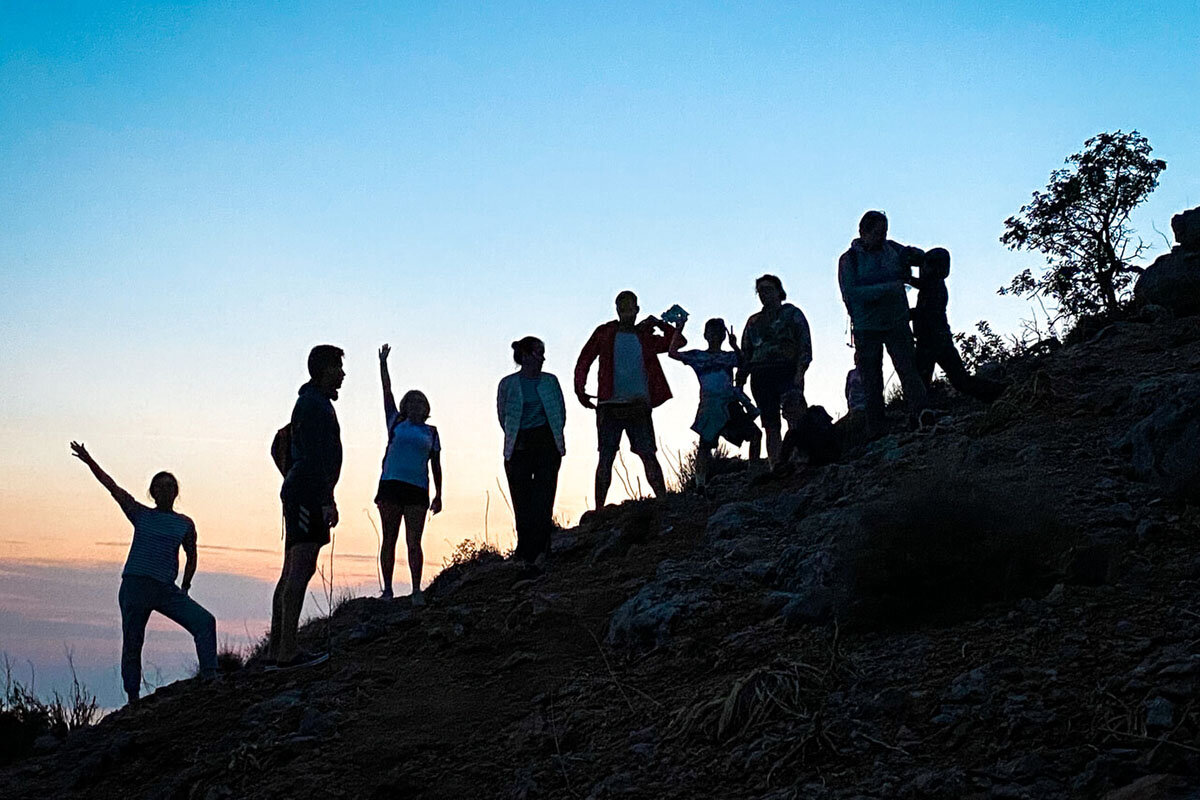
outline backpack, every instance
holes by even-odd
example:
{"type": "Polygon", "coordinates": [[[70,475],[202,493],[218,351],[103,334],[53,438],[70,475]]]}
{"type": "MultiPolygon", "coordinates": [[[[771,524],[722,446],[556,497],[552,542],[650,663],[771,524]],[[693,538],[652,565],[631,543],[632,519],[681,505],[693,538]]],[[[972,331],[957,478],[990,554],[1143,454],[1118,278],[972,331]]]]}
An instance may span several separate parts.
{"type": "Polygon", "coordinates": [[[291,451],[292,435],[292,426],[290,422],[277,431],[272,441],[270,449],[271,457],[281,474],[286,477],[293,463],[291,451]]]}

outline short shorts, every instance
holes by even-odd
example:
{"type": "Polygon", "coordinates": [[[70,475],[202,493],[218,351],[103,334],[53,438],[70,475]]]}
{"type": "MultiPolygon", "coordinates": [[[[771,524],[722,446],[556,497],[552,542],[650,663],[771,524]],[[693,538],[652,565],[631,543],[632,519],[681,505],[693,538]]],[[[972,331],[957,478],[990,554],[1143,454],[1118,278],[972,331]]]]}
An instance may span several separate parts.
{"type": "Polygon", "coordinates": [[[376,505],[386,504],[405,507],[412,506],[417,506],[428,509],[430,503],[429,491],[427,487],[421,487],[407,482],[396,480],[380,480],[375,500],[376,505]]]}

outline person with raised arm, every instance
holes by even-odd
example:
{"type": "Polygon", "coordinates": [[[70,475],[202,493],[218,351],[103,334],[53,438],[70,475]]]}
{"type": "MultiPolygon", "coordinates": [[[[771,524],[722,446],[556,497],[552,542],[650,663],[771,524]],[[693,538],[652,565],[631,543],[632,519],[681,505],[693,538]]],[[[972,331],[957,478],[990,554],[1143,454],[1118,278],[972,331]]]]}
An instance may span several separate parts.
{"type": "Polygon", "coordinates": [[[149,493],[155,504],[153,509],[138,502],[103,470],[89,453],[84,444],[72,441],[70,445],[73,455],[85,464],[104,488],[108,491],[134,527],[130,549],[123,570],[118,597],[122,620],[121,676],[129,704],[139,700],[141,684],[141,655],[147,623],[152,612],[156,611],[186,629],[194,639],[201,678],[214,678],[217,672],[215,617],[188,595],[197,567],[197,532],[192,519],[173,510],[180,490],[176,478],[169,472],[157,472],[150,482],[149,493]],[[181,547],[187,558],[180,586],[174,584],[179,570],[178,552],[181,547]]]}
{"type": "Polygon", "coordinates": [[[673,338],[668,355],[694,369],[700,386],[698,411],[691,429],[699,435],[694,483],[698,494],[705,495],[707,479],[713,450],[717,447],[719,437],[725,439],[739,449],[746,440],[750,442],[750,464],[759,463],[762,434],[746,410],[733,383],[734,371],[742,365],[742,353],[732,329],[726,330],[724,319],[714,318],[706,322],[703,331],[708,347],[703,350],[680,350],[679,337],[673,338]],[[721,349],[727,335],[731,351],[721,349]]]}
{"type": "MultiPolygon", "coordinates": [[[[628,436],[631,450],[641,458],[647,479],[657,497],[666,494],[665,477],[656,456],[657,449],[651,411],[672,397],[658,357],[668,351],[675,329],[652,315],[637,323],[638,297],[630,290],[619,292],[615,301],[618,319],[603,324],[596,328],[582,349],[575,366],[574,387],[576,397],[583,406],[597,411],[598,464],[595,477],[595,502],[598,509],[604,506],[611,483],[613,466],[623,433],[628,436]],[[596,404],[586,390],[586,384],[591,365],[599,359],[596,404]]],[[[680,333],[680,346],[687,344],[680,333]]]]}
{"type": "Polygon", "coordinates": [[[552,533],[554,529],[553,512],[559,470],[565,451],[564,433],[566,409],[558,378],[542,369],[545,359],[545,344],[537,337],[527,336],[512,343],[513,359],[520,369],[500,380],[497,393],[497,410],[499,422],[504,434],[504,463],[515,519],[517,542],[513,557],[534,570],[540,570],[550,553],[552,533]]]}
{"type": "Polygon", "coordinates": [[[402,522],[405,529],[411,585],[410,603],[417,607],[426,605],[422,589],[423,555],[421,543],[427,512],[438,514],[442,509],[442,471],[440,459],[441,445],[437,428],[426,423],[431,411],[430,403],[424,393],[414,390],[406,392],[398,405],[395,400],[387,362],[391,347],[384,343],[379,350],[380,373],[388,441],[375,500],[381,516],[382,540],[380,554],[380,567],[384,585],[381,598],[393,598],[393,578],[396,548],[402,522]],[[429,492],[429,472],[433,475],[435,494],[431,502],[429,492]]]}
{"type": "Polygon", "coordinates": [[[320,549],[331,540],[330,530],[340,521],[334,493],[343,461],[340,428],[333,405],[345,376],[342,349],[331,345],[318,345],[310,351],[307,361],[309,380],[299,389],[289,425],[290,433],[289,461],[280,494],[283,507],[285,534],[285,550],[282,571],[273,596],[272,615],[265,666],[266,670],[287,669],[321,664],[329,658],[328,652],[299,651],[296,640],[299,620],[308,585],[315,572],[320,549]]]}
{"type": "Polygon", "coordinates": [[[766,274],[756,279],[755,288],[763,309],[749,317],[742,332],[743,364],[738,372],[737,385],[742,386],[749,380],[754,400],[761,412],[768,460],[773,467],[777,464],[782,438],[781,408],[785,402],[798,402],[804,406],[805,375],[812,360],[812,345],[809,325],[803,312],[793,304],[784,302],[787,296],[780,279],[776,275],[766,274]]]}

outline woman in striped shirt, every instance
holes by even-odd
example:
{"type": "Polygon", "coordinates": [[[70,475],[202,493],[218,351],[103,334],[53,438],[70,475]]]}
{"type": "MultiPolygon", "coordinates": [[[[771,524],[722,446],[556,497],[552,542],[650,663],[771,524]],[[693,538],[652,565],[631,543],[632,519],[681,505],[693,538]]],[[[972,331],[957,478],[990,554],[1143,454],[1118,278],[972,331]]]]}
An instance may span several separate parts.
{"type": "Polygon", "coordinates": [[[170,472],[158,472],[151,481],[149,492],[155,503],[154,509],[139,503],[103,471],[82,443],[72,442],[70,446],[74,456],[87,465],[100,483],[108,490],[134,527],[130,550],[123,570],[119,596],[123,636],[121,669],[124,687],[130,704],[139,699],[141,679],[141,651],[150,614],[156,611],[184,627],[194,637],[201,677],[214,677],[217,671],[215,617],[187,595],[197,566],[196,529],[191,519],[173,510],[179,490],[177,480],[170,472]],[[174,582],[178,574],[178,550],[184,549],[186,561],[182,583],[177,587],[174,582]]]}

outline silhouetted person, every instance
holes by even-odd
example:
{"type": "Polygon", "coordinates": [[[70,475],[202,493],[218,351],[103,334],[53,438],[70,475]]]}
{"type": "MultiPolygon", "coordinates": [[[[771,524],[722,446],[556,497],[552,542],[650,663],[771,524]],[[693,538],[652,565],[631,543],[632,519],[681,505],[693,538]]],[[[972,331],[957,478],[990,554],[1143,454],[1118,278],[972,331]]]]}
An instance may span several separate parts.
{"type": "Polygon", "coordinates": [[[888,220],[881,211],[867,211],[860,221],[858,238],[853,241],[849,250],[840,257],[838,275],[841,293],[852,322],[856,366],[862,381],[866,405],[868,432],[871,437],[883,434],[885,423],[882,351],[886,348],[901,382],[912,426],[931,423],[933,414],[926,409],[927,388],[917,372],[905,282],[911,275],[911,266],[920,264],[924,255],[920,249],[901,245],[887,238],[888,220]]]}
{"type": "Polygon", "coordinates": [[[840,443],[831,417],[822,406],[806,406],[794,402],[785,404],[783,414],[788,423],[788,431],[782,442],[776,471],[787,466],[793,457],[802,454],[807,456],[807,464],[815,468],[835,462],[840,456],[840,443]]]}
{"type": "Polygon", "coordinates": [[[281,491],[285,528],[285,552],[281,576],[274,593],[267,657],[264,661],[267,669],[286,669],[322,663],[330,654],[298,651],[296,641],[298,623],[309,581],[315,572],[320,549],[330,541],[330,530],[338,524],[338,514],[334,493],[342,463],[340,428],[333,405],[345,375],[342,365],[344,351],[332,345],[318,345],[311,350],[307,364],[310,380],[300,387],[291,418],[291,463],[285,476],[281,491]]]}
{"type": "Polygon", "coordinates": [[[375,500],[381,516],[381,535],[380,566],[383,583],[382,599],[393,598],[394,557],[402,521],[405,528],[411,587],[411,605],[419,607],[425,604],[421,583],[423,568],[422,536],[428,510],[437,515],[442,509],[442,472],[440,460],[441,444],[437,428],[426,423],[432,409],[427,398],[421,391],[411,390],[405,393],[398,406],[394,398],[387,362],[391,347],[384,343],[378,352],[388,441],[375,500]],[[435,495],[431,501],[429,494],[429,472],[434,478],[435,495]]]}
{"type": "Polygon", "coordinates": [[[700,385],[699,406],[692,428],[699,436],[695,474],[696,486],[700,494],[704,493],[713,450],[718,446],[718,438],[724,438],[739,449],[745,441],[750,441],[750,462],[757,462],[760,456],[762,435],[745,408],[733,383],[734,372],[742,363],[742,354],[731,328],[728,332],[731,351],[721,349],[727,334],[724,319],[714,318],[707,321],[704,328],[704,337],[708,345],[707,349],[680,351],[680,338],[674,338],[669,351],[669,356],[687,365],[695,371],[700,385]]]}
{"type": "Polygon", "coordinates": [[[666,495],[665,478],[656,457],[657,450],[651,412],[672,396],[657,356],[669,349],[675,330],[652,315],[637,324],[639,308],[636,295],[631,291],[622,291],[616,298],[617,320],[604,323],[596,329],[582,349],[575,368],[574,389],[579,402],[587,408],[596,409],[599,459],[595,480],[596,507],[603,508],[611,482],[613,466],[623,433],[628,436],[631,450],[641,458],[648,481],[657,496],[666,495]],[[586,392],[586,383],[591,364],[599,359],[597,406],[586,392]]]}
{"type": "Polygon", "coordinates": [[[147,623],[152,612],[156,611],[185,628],[194,638],[201,677],[212,678],[217,672],[215,619],[212,614],[187,595],[197,568],[197,533],[193,521],[172,508],[180,490],[176,479],[170,472],[159,472],[152,478],[149,491],[156,507],[150,508],[138,502],[103,471],[81,443],[71,442],[72,454],[89,467],[95,477],[110,493],[134,527],[133,540],[123,569],[119,597],[123,636],[121,666],[122,680],[129,703],[139,698],[141,681],[141,655],[147,623]],[[178,552],[181,547],[187,556],[181,586],[174,585],[178,570],[178,552]]]}
{"type": "Polygon", "coordinates": [[[748,376],[752,395],[761,413],[768,459],[773,465],[778,458],[782,425],[780,411],[785,396],[797,395],[803,403],[805,374],[812,360],[812,346],[809,326],[803,313],[794,305],[784,302],[787,296],[778,277],[768,274],[756,279],[756,290],[763,308],[747,320],[742,337],[744,367],[738,371],[738,386],[744,385],[748,376]]]}
{"type": "Polygon", "coordinates": [[[536,337],[528,336],[512,343],[513,359],[520,369],[500,380],[497,392],[497,410],[499,422],[504,434],[504,462],[515,518],[517,542],[513,557],[531,566],[544,561],[550,552],[553,528],[553,509],[561,460],[565,453],[564,429],[566,413],[565,404],[558,380],[555,376],[542,370],[545,359],[545,344],[536,337]]]}
{"type": "Polygon", "coordinates": [[[931,383],[935,366],[941,366],[948,380],[955,389],[985,402],[992,402],[1002,394],[1005,388],[1004,384],[971,375],[967,370],[955,346],[947,316],[948,292],[945,281],[950,271],[950,253],[943,248],[935,248],[927,252],[917,278],[910,278],[909,282],[919,290],[916,306],[911,312],[912,324],[915,340],[915,360],[918,372],[927,386],[931,383]]]}

